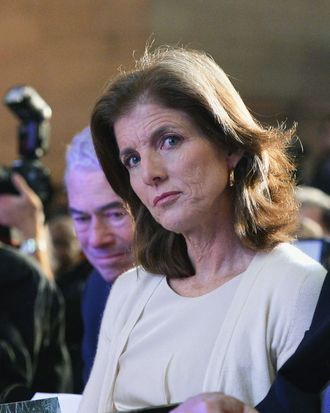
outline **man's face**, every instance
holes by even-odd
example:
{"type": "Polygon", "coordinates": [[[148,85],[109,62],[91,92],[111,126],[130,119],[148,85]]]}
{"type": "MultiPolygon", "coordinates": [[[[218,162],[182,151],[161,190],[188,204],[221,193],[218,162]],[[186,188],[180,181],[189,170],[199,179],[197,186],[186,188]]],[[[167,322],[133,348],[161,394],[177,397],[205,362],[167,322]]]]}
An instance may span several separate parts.
{"type": "Polygon", "coordinates": [[[124,207],[121,199],[112,189],[106,179],[102,171],[96,171],[80,168],[78,168],[70,172],[66,182],[68,195],[69,211],[74,223],[76,233],[85,255],[90,262],[100,273],[107,282],[113,281],[118,275],[133,266],[131,251],[133,236],[133,231],[131,219],[124,207]]]}

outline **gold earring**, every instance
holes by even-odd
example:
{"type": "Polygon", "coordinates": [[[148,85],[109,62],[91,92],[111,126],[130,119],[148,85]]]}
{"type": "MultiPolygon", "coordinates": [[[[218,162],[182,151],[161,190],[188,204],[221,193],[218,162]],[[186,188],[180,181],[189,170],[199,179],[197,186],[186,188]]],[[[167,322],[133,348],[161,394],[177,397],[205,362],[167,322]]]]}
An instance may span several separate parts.
{"type": "Polygon", "coordinates": [[[230,172],[229,177],[229,187],[233,188],[231,187],[233,187],[235,182],[234,170],[233,168],[230,172]]]}

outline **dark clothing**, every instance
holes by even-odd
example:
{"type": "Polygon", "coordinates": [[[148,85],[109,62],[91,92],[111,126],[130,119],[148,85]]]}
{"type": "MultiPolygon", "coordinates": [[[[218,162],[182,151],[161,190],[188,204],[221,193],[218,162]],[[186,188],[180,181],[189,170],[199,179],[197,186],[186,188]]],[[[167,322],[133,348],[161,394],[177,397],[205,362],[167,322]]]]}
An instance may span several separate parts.
{"type": "Polygon", "coordinates": [[[64,311],[63,298],[57,290],[55,285],[46,278],[34,262],[13,249],[6,246],[1,245],[0,250],[0,402],[6,402],[30,399],[35,392],[72,392],[71,381],[71,369],[69,357],[64,338],[64,311]]]}
{"type": "Polygon", "coordinates": [[[272,386],[266,397],[256,408],[262,413],[320,413],[320,393],[330,379],[330,274],[328,274],[323,285],[310,329],[306,333],[302,341],[295,352],[280,369],[272,386]]]}
{"type": "Polygon", "coordinates": [[[73,379],[73,392],[77,394],[81,393],[83,389],[83,370],[82,351],[83,329],[83,323],[81,311],[81,303],[86,281],[92,269],[92,268],[88,261],[84,259],[79,263],[65,272],[56,275],[56,282],[64,298],[66,312],[65,323],[65,337],[72,365],[73,379]]]}
{"type": "Polygon", "coordinates": [[[111,287],[111,283],[107,283],[102,277],[97,270],[93,270],[86,282],[82,302],[82,310],[84,329],[83,345],[82,345],[84,368],[83,377],[85,385],[89,377],[94,360],[96,352],[98,338],[100,326],[104,310],[109,294],[111,287]]]}
{"type": "Polygon", "coordinates": [[[330,196],[330,152],[327,152],[323,154],[317,159],[316,158],[315,165],[314,174],[311,181],[311,186],[315,187],[321,190],[330,196]]]}

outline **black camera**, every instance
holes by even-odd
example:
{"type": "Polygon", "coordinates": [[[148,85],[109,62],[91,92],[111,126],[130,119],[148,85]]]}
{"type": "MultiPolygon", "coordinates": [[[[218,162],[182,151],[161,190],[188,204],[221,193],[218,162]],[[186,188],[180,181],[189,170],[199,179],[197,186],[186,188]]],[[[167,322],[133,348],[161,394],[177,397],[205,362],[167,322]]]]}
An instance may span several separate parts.
{"type": "Polygon", "coordinates": [[[0,166],[0,194],[6,193],[17,194],[17,190],[12,183],[11,178],[12,174],[17,172],[23,176],[31,188],[35,191],[42,201],[46,209],[52,197],[52,188],[49,171],[41,164],[40,159],[48,150],[50,138],[50,119],[52,115],[52,111],[50,107],[32,87],[28,86],[15,86],[8,91],[4,98],[5,105],[19,118],[20,122],[18,129],[18,147],[19,159],[15,160],[10,167],[0,166]]]}

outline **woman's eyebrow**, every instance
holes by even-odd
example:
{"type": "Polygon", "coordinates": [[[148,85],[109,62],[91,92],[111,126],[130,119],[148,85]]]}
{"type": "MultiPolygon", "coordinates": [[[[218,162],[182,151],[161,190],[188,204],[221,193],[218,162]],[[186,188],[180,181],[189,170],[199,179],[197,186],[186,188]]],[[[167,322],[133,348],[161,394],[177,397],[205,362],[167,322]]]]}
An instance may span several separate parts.
{"type": "MultiPolygon", "coordinates": [[[[167,124],[169,125],[164,125],[154,130],[151,134],[146,140],[148,142],[153,144],[160,137],[165,134],[171,132],[175,132],[177,128],[173,125],[171,124],[167,124]]],[[[127,147],[120,151],[119,154],[120,158],[124,158],[130,155],[136,151],[135,149],[131,147],[127,147]]]]}
{"type": "Polygon", "coordinates": [[[120,150],[119,155],[120,158],[124,158],[128,156],[129,155],[130,155],[136,151],[132,148],[130,147],[126,147],[128,148],[124,148],[121,152],[120,150]]]}

